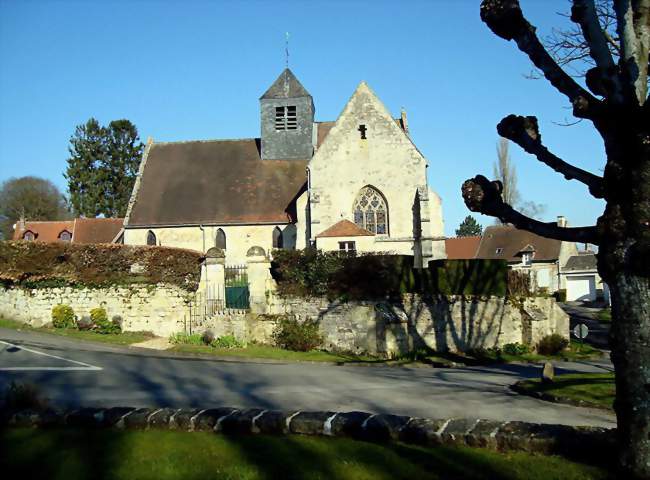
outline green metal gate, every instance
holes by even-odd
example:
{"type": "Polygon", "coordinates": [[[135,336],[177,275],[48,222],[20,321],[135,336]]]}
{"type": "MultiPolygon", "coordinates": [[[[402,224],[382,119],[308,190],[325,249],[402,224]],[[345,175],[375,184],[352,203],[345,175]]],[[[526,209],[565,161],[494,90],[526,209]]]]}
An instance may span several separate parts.
{"type": "Polygon", "coordinates": [[[247,270],[245,265],[225,266],[225,298],[226,308],[239,309],[248,309],[250,306],[250,297],[247,270]]]}

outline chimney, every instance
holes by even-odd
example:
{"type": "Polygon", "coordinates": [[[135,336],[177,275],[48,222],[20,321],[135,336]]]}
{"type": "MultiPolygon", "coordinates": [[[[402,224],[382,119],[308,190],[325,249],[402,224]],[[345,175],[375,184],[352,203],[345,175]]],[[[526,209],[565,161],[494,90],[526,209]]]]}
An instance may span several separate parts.
{"type": "Polygon", "coordinates": [[[409,131],[408,124],[407,115],[405,110],[402,106],[401,111],[400,120],[402,128],[407,135],[409,135],[409,131]]]}
{"type": "Polygon", "coordinates": [[[568,224],[566,218],[563,216],[557,216],[557,225],[560,227],[566,228],[568,224]]]}

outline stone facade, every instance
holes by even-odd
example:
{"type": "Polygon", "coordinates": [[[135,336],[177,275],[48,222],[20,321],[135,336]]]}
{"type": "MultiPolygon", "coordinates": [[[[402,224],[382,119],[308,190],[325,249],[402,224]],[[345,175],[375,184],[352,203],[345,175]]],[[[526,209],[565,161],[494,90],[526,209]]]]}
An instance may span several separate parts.
{"type": "Polygon", "coordinates": [[[372,242],[360,242],[357,251],[377,251],[419,256],[423,264],[433,259],[445,258],[443,223],[440,197],[428,188],[426,171],[427,162],[402,127],[397,124],[386,108],[363,81],[356,90],[322,144],[315,153],[309,164],[309,189],[311,233],[316,239],[316,247],[331,250],[331,245],[325,245],[317,235],[343,219],[355,222],[353,206],[360,191],[367,186],[373,187],[385,198],[388,212],[387,233],[371,236],[372,242]]]}
{"type": "Polygon", "coordinates": [[[106,309],[109,319],[121,317],[123,331],[148,331],[161,336],[166,336],[184,330],[186,322],[189,318],[188,302],[192,297],[192,293],[175,286],[161,284],[148,286],[136,285],[125,287],[116,287],[92,289],[88,288],[46,288],[34,289],[12,288],[0,288],[0,315],[12,319],[38,327],[51,322],[52,309],[55,305],[62,304],[71,306],[78,318],[88,315],[93,308],[102,307],[106,309]]]}

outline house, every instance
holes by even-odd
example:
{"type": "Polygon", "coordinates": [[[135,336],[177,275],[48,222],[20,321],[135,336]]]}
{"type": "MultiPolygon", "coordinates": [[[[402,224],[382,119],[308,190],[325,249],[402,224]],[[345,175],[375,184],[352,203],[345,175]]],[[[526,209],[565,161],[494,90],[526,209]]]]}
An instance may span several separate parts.
{"type": "MultiPolygon", "coordinates": [[[[576,244],[542,237],[530,232],[518,229],[511,225],[488,226],[484,232],[477,251],[476,258],[489,259],[505,259],[511,269],[528,272],[533,286],[538,289],[547,289],[549,294],[565,288],[565,277],[561,275],[562,269],[570,257],[578,254],[576,244]]],[[[557,225],[566,226],[566,218],[559,216],[557,225]]]]}
{"type": "Polygon", "coordinates": [[[267,254],[275,248],[301,249],[311,245],[323,250],[381,252],[414,255],[416,264],[426,265],[429,260],[445,258],[441,199],[427,183],[427,161],[410,138],[406,113],[395,119],[365,82],[359,84],[336,121],[316,122],[313,98],[287,67],[260,99],[260,138],[170,142],[147,142],[124,224],[124,243],[182,247],[206,252],[212,246],[223,250],[228,264],[243,263],[250,249],[260,246],[267,254]]]}
{"type": "Polygon", "coordinates": [[[447,258],[451,260],[472,259],[476,258],[477,251],[481,241],[482,236],[469,236],[465,237],[449,238],[445,239],[445,246],[447,258]]]}
{"type": "Polygon", "coordinates": [[[21,220],[15,225],[13,240],[24,240],[29,241],[52,242],[60,241],[81,244],[121,242],[121,234],[124,218],[77,218],[72,220],[56,221],[29,221],[21,220]]]}
{"type": "Polygon", "coordinates": [[[594,301],[601,297],[608,302],[609,296],[608,286],[603,282],[597,270],[597,262],[596,255],[590,251],[582,251],[577,254],[570,257],[562,268],[561,277],[566,290],[566,301],[594,301]]]}

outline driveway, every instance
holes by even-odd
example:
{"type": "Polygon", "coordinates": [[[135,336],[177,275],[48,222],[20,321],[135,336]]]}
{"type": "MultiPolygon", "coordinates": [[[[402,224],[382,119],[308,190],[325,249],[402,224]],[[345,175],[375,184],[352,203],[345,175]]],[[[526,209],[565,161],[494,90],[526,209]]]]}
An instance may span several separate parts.
{"type": "MultiPolygon", "coordinates": [[[[340,366],[311,363],[272,363],[228,361],[174,355],[140,349],[91,343],[38,333],[0,329],[0,387],[4,388],[11,380],[34,383],[56,406],[212,407],[217,406],[252,407],[287,410],[312,410],[363,411],[435,418],[462,417],[582,425],[614,426],[614,415],[606,411],[555,404],[515,394],[507,388],[515,381],[540,376],[540,365],[509,365],[444,369],[428,367],[340,366]]],[[[557,373],[611,370],[611,364],[605,360],[599,363],[556,363],[557,373]]]]}
{"type": "Polygon", "coordinates": [[[570,316],[570,322],[571,334],[573,338],[573,328],[578,324],[583,323],[587,325],[589,329],[589,333],[584,342],[597,348],[605,350],[609,350],[609,325],[598,321],[596,316],[603,307],[595,307],[592,303],[578,302],[566,302],[564,303],[559,303],[560,307],[570,316]]]}

